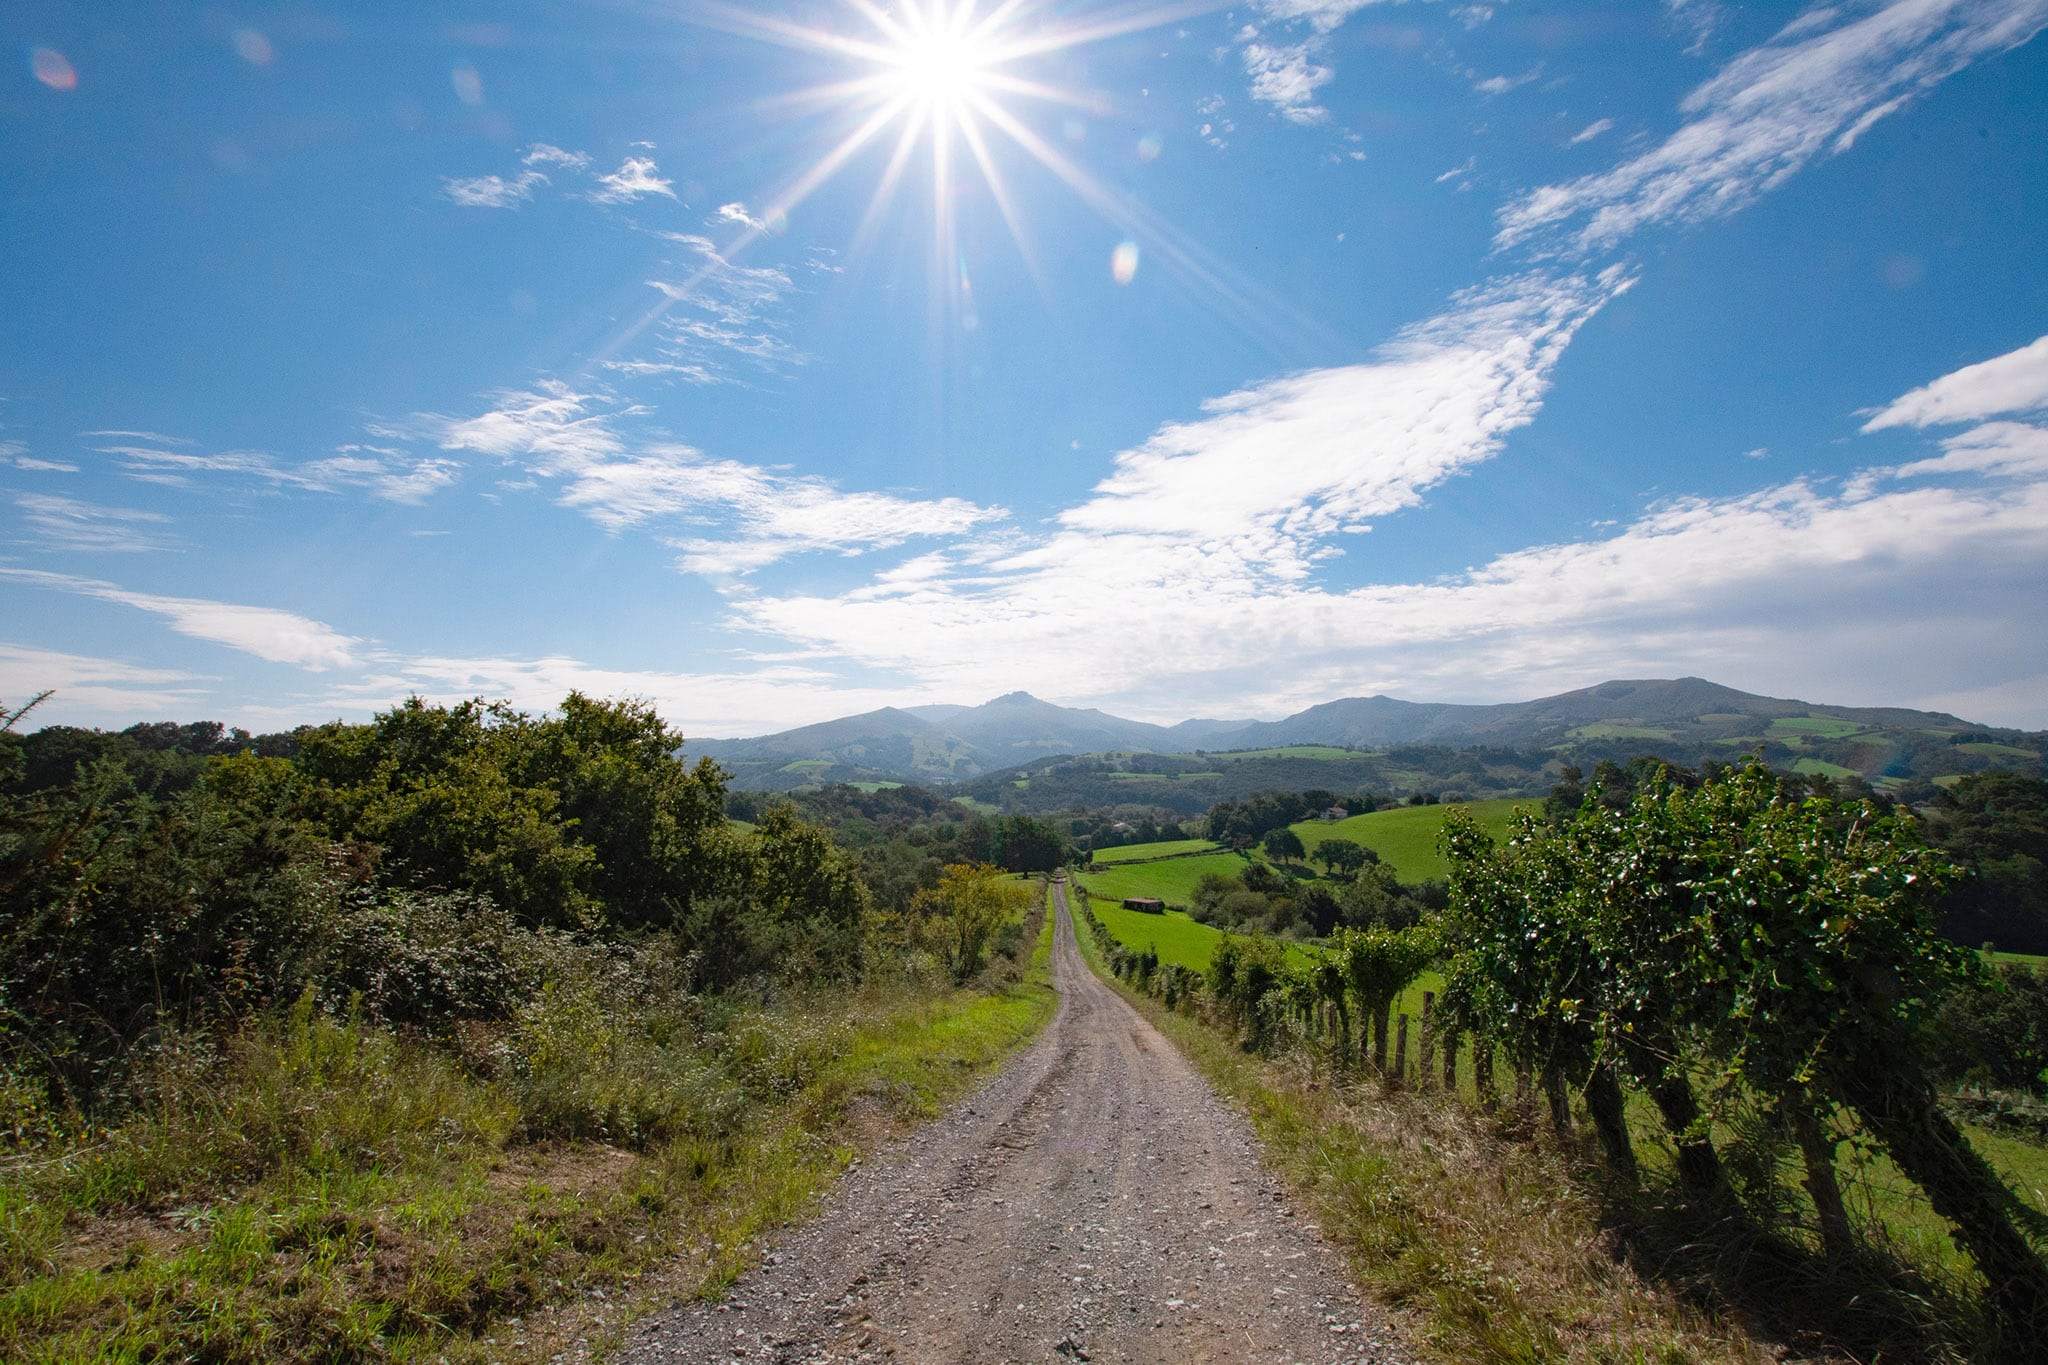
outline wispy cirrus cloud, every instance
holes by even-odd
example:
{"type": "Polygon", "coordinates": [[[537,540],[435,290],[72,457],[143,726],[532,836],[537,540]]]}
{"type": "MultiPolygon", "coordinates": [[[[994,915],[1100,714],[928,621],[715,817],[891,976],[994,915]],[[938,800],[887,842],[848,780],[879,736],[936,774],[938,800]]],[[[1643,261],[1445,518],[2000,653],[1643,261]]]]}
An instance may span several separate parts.
{"type": "Polygon", "coordinates": [[[512,177],[493,175],[462,178],[444,178],[443,187],[446,197],[461,206],[476,208],[513,208],[532,199],[537,189],[550,183],[546,174],[529,170],[512,177]]]}
{"type": "Polygon", "coordinates": [[[461,420],[422,414],[413,425],[445,448],[493,456],[558,487],[556,499],[610,530],[673,527],[680,533],[667,541],[680,551],[687,571],[721,575],[742,574],[802,552],[865,553],[922,538],[952,537],[1007,514],[955,498],[908,498],[885,493],[846,491],[817,476],[787,474],[715,457],[657,434],[629,435],[622,427],[648,415],[647,408],[622,403],[607,393],[580,391],[553,380],[529,390],[500,392],[489,411],[461,420]]]}
{"type": "Polygon", "coordinates": [[[1687,121],[1657,147],[1609,170],[1533,191],[1500,210],[1496,246],[1586,252],[1610,248],[1648,227],[1718,218],[1745,207],[1816,158],[1845,151],[1876,123],[1979,58],[2024,43],[2048,24],[2048,0],[1897,0],[1880,8],[1850,6],[1809,9],[1769,42],[1734,59],[1681,103],[1687,121]]]}
{"type": "Polygon", "coordinates": [[[25,525],[43,548],[69,552],[143,552],[167,549],[171,543],[160,531],[171,519],[157,512],[99,505],[64,496],[18,492],[12,495],[25,525]]]}
{"type": "Polygon", "coordinates": [[[1328,122],[1329,111],[1317,102],[1317,92],[1335,77],[1334,67],[1328,64],[1329,36],[1355,12],[1392,0],[1260,0],[1253,9],[1259,20],[1280,30],[1280,37],[1256,23],[1243,26],[1236,38],[1253,99],[1270,105],[1284,119],[1303,126],[1328,122]]]}
{"type": "Polygon", "coordinates": [[[11,708],[48,689],[56,694],[35,711],[31,725],[62,723],[85,724],[108,718],[129,721],[139,715],[188,714],[203,702],[209,678],[182,671],[143,667],[124,661],[104,659],[0,641],[0,702],[11,708]]]}
{"type": "MultiPolygon", "coordinates": [[[[788,270],[779,266],[746,266],[735,263],[708,238],[696,233],[664,232],[659,235],[678,250],[676,278],[654,278],[647,283],[670,303],[656,324],[662,339],[650,356],[604,362],[607,368],[624,374],[664,374],[699,384],[729,383],[736,378],[735,360],[758,372],[770,372],[803,362],[804,356],[785,339],[784,301],[797,287],[788,270]]],[[[726,205],[719,216],[731,222],[730,209],[745,215],[744,205],[726,205]]]]}
{"type": "Polygon", "coordinates": [[[131,591],[101,580],[0,565],[0,579],[118,604],[160,616],[171,630],[189,637],[220,644],[269,662],[292,665],[313,671],[359,664],[361,640],[343,634],[321,622],[281,609],[131,591]]]}
{"type": "MultiPolygon", "coordinates": [[[[96,446],[96,452],[116,457],[125,476],[143,482],[172,487],[189,487],[195,478],[220,477],[260,487],[334,493],[355,489],[394,503],[416,504],[459,478],[460,463],[439,457],[418,458],[394,447],[351,443],[338,447],[334,455],[290,465],[265,452],[241,450],[207,452],[181,440],[172,449],[167,438],[150,436],[157,444],[124,444],[96,446]]],[[[89,433],[102,436],[146,436],[150,433],[89,433]]]]}

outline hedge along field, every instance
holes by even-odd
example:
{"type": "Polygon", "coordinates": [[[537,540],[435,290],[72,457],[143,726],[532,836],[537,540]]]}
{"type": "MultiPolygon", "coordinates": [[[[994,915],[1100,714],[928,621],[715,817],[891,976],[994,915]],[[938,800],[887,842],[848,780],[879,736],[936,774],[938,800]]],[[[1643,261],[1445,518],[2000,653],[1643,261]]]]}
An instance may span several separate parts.
{"type": "MultiPolygon", "coordinates": [[[[1225,936],[1222,930],[1195,921],[1178,911],[1155,914],[1125,909],[1115,902],[1096,894],[1090,903],[1102,925],[1126,947],[1135,950],[1155,948],[1162,964],[1172,963],[1200,972],[1208,971],[1216,944],[1225,936]]],[[[1298,967],[1309,965],[1311,950],[1299,944],[1286,944],[1290,966],[1298,967]]]]}
{"type": "Polygon", "coordinates": [[[1372,849],[1403,883],[1414,883],[1448,876],[1449,864],[1436,843],[1448,811],[1467,810],[1482,829],[1497,838],[1505,834],[1511,816],[1518,808],[1540,804],[1526,800],[1502,799],[1455,805],[1401,807],[1369,813],[1334,822],[1310,821],[1291,826],[1310,855],[1324,839],[1345,838],[1372,849]]]}
{"type": "Polygon", "coordinates": [[[1095,864],[1101,866],[1166,857],[1174,857],[1216,851],[1218,847],[1213,841],[1206,839],[1184,839],[1122,846],[1098,850],[1093,855],[1095,864]]]}
{"type": "Polygon", "coordinates": [[[1097,899],[1152,898],[1184,907],[1192,903],[1194,888],[1203,875],[1241,876],[1251,860],[1246,856],[1226,851],[1147,863],[1115,865],[1105,870],[1080,873],[1080,882],[1097,899]]]}

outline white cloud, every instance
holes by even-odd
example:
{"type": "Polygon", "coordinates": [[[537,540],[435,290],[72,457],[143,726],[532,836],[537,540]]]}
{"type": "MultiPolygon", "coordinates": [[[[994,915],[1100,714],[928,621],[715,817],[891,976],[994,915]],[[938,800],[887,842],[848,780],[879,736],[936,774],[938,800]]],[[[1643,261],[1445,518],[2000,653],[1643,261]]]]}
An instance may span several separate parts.
{"type": "Polygon", "coordinates": [[[1615,126],[1612,118],[1602,118],[1589,124],[1569,140],[1569,145],[1580,145],[1592,140],[1611,130],[1615,126]]]}
{"type": "Polygon", "coordinates": [[[659,176],[657,166],[651,158],[629,157],[624,160],[616,171],[597,177],[597,186],[586,196],[593,202],[605,204],[631,202],[650,195],[660,195],[675,199],[672,182],[659,176]]]}
{"type": "Polygon", "coordinates": [[[1435,177],[1433,184],[1442,184],[1468,175],[1476,168],[1477,160],[1476,155],[1469,157],[1461,164],[1435,177]]]}
{"type": "Polygon", "coordinates": [[[24,520],[45,547],[66,552],[138,552],[165,549],[169,543],[151,528],[165,525],[170,519],[161,513],[96,505],[62,496],[16,492],[12,497],[24,520]]]}
{"type": "Polygon", "coordinates": [[[666,232],[659,235],[682,249],[681,278],[647,281],[673,305],[659,320],[662,341],[652,356],[605,362],[608,369],[627,374],[667,374],[698,383],[730,382],[736,375],[729,361],[738,358],[758,370],[771,371],[802,362],[806,358],[785,340],[781,304],[796,287],[786,270],[777,266],[739,266],[723,254],[712,241],[698,234],[666,232]]]}
{"type": "Polygon", "coordinates": [[[1951,373],[1906,394],[1873,415],[1862,428],[1865,433],[1900,426],[1918,427],[1978,420],[1992,416],[2048,408],[2048,335],[2024,347],[1951,373]]]}
{"type": "Polygon", "coordinates": [[[561,486],[556,499],[613,532],[658,523],[713,529],[668,540],[683,553],[682,565],[689,571],[719,575],[743,574],[793,554],[820,551],[848,554],[892,547],[913,539],[956,536],[1007,513],[954,498],[915,499],[880,493],[843,491],[823,478],[785,474],[707,456],[696,448],[656,437],[628,440],[617,424],[647,415],[645,410],[551,381],[532,391],[499,393],[493,410],[470,419],[420,418],[446,449],[466,449],[493,456],[561,486]]]}
{"type": "MultiPolygon", "coordinates": [[[[1274,715],[1333,696],[1382,691],[1469,701],[1523,698],[1614,677],[1694,672],[1765,691],[1890,704],[2048,668],[2039,639],[2011,627],[2035,608],[2048,561],[2048,483],[1995,492],[1926,488],[1874,495],[1855,485],[1834,493],[1796,482],[1735,499],[1683,499],[1654,509],[1614,536],[1520,550],[1452,579],[1328,590],[1309,584],[1277,585],[1222,546],[1128,536],[1065,537],[1057,553],[976,583],[922,575],[892,590],[828,597],[765,597],[738,604],[741,619],[790,641],[860,665],[901,669],[927,685],[969,696],[1002,686],[1020,657],[1087,697],[1158,715],[1225,707],[1274,715]],[[1846,678],[1872,679],[1859,696],[1844,695],[1846,678]]],[[[2035,724],[2048,717],[2048,699],[2034,697],[2035,724]]]]}
{"type": "Polygon", "coordinates": [[[2024,43],[2048,23],[2048,0],[1898,0],[1874,12],[1862,7],[1811,9],[1767,43],[1743,54],[1690,94],[1681,106],[1688,120],[1660,146],[1607,171],[1537,190],[1502,208],[1496,242],[1503,247],[1529,242],[1539,234],[1565,233],[1559,247],[1588,251],[1613,245],[1649,225],[1703,221],[1738,211],[1818,157],[1846,150],[1871,124],[1985,55],[2024,43]]]}
{"type": "Polygon", "coordinates": [[[547,176],[540,172],[528,170],[511,179],[495,175],[489,175],[467,178],[443,178],[444,193],[454,202],[465,207],[500,208],[515,207],[531,199],[536,188],[550,183],[547,176]]]}
{"type": "Polygon", "coordinates": [[[754,217],[743,202],[733,202],[718,206],[717,216],[721,221],[738,224],[759,231],[765,230],[767,226],[765,221],[754,217]]]}
{"type": "Polygon", "coordinates": [[[1392,0],[1259,0],[1258,9],[1263,16],[1282,22],[1305,21],[1318,33],[1331,33],[1353,14],[1376,3],[1390,3],[1392,0]]]}
{"type": "Polygon", "coordinates": [[[339,447],[335,456],[293,465],[282,464],[266,453],[254,451],[197,452],[140,445],[97,446],[97,452],[117,457],[129,478],[172,487],[188,487],[193,476],[218,475],[237,477],[274,487],[329,493],[357,487],[387,501],[414,505],[457,478],[460,465],[440,457],[420,460],[394,448],[352,444],[339,447]]]}
{"type": "Polygon", "coordinates": [[[45,460],[38,458],[17,454],[12,461],[14,466],[21,469],[41,472],[74,473],[80,472],[79,466],[72,464],[45,460]]]}
{"type": "Polygon", "coordinates": [[[587,170],[591,163],[591,158],[586,152],[570,151],[545,143],[536,143],[529,146],[522,158],[522,164],[529,167],[537,165],[556,165],[575,170],[587,170]]]}
{"type": "Polygon", "coordinates": [[[185,672],[141,667],[126,662],[83,656],[31,646],[0,642],[0,700],[10,711],[45,689],[56,692],[22,723],[26,730],[49,724],[91,724],[106,718],[126,723],[145,713],[188,715],[204,695],[201,684],[211,680],[185,672]]]}
{"type": "Polygon", "coordinates": [[[119,604],[161,616],[176,633],[226,646],[270,662],[293,665],[314,671],[357,664],[360,640],[341,634],[323,623],[279,609],[129,591],[103,581],[41,571],[0,567],[0,578],[119,604]]]}
{"type": "Polygon", "coordinates": [[[1315,103],[1315,92],[1334,77],[1334,69],[1312,60],[1317,48],[1316,42],[1278,46],[1255,42],[1244,45],[1242,57],[1247,74],[1252,77],[1251,97],[1274,106],[1289,121],[1303,125],[1327,121],[1329,111],[1315,103]]]}
{"type": "Polygon", "coordinates": [[[1907,464],[1894,471],[1898,477],[1919,477],[1967,473],[2013,478],[2048,478],[2048,429],[2017,422],[1991,422],[1942,440],[1943,455],[1907,464]]]}
{"type": "MultiPolygon", "coordinates": [[[[1447,313],[1404,330],[1368,363],[1281,378],[1207,403],[1206,418],[1164,426],[1141,446],[1121,454],[1091,500],[1062,514],[1064,525],[1090,531],[1209,537],[1255,535],[1299,544],[1417,502],[1423,490],[1496,452],[1505,434],[1534,418],[1553,366],[1579,326],[1630,281],[1613,270],[1598,277],[1532,275],[1504,280],[1458,295],[1447,313]]],[[[1282,555],[1292,573],[1298,554],[1282,555]]]]}

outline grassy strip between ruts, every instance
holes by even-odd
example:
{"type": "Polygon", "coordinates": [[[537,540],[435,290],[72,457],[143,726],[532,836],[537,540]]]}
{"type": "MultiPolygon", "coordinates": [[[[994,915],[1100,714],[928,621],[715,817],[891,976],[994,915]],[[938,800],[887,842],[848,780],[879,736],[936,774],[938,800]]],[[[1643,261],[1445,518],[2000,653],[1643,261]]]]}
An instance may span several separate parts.
{"type": "Polygon", "coordinates": [[[760,1235],[800,1215],[853,1158],[915,1122],[935,1115],[1038,1032],[1058,1003],[1049,983],[1050,915],[1019,979],[998,990],[907,990],[890,983],[753,1016],[745,1025],[768,1073],[746,1122],[717,1142],[681,1139],[638,1152],[596,1142],[517,1143],[506,1098],[461,1071],[443,1051],[303,1011],[233,1045],[224,1081],[88,1142],[0,1166],[0,1358],[23,1364],[194,1359],[224,1362],[395,1360],[520,1361],[606,1354],[633,1319],[670,1301],[717,1290],[753,1260],[760,1235]]]}
{"type": "Polygon", "coordinates": [[[1364,1288],[1399,1315],[1416,1340],[1440,1360],[1521,1365],[1525,1362],[1765,1362],[1777,1357],[1737,1326],[1690,1307],[1674,1290],[1639,1279],[1618,1255],[1595,1200],[1573,1181],[1564,1156],[1546,1144],[1504,1142],[1458,1104],[1430,1094],[1381,1094],[1343,1083],[1298,1056],[1272,1061],[1247,1054],[1218,1031],[1129,989],[1104,970],[1097,945],[1077,913],[1077,938],[1091,966],[1174,1042],[1218,1090],[1252,1119],[1271,1163],[1313,1208],[1328,1237],[1348,1254],[1364,1288]]]}

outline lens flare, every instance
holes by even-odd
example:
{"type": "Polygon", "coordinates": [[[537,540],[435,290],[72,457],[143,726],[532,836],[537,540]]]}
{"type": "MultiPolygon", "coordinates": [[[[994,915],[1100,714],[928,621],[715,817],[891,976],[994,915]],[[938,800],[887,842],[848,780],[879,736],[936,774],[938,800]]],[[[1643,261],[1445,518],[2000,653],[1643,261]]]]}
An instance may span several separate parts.
{"type": "Polygon", "coordinates": [[[1140,262],[1140,250],[1136,242],[1126,240],[1115,247],[1111,257],[1111,276],[1119,286],[1128,286],[1135,278],[1140,262]]]}
{"type": "Polygon", "coordinates": [[[35,79],[53,90],[68,91],[76,89],[78,84],[77,73],[69,61],[59,52],[51,48],[38,47],[31,49],[30,58],[31,71],[35,79]]]}

